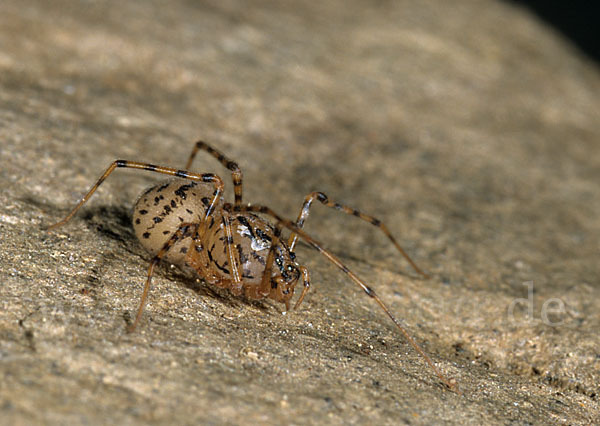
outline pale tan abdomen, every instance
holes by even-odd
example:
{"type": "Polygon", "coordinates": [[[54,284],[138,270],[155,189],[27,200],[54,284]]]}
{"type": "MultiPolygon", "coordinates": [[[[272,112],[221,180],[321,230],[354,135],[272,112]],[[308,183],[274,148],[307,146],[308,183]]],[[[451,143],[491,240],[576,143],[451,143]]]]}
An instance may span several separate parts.
{"type": "MultiPolygon", "coordinates": [[[[174,180],[161,183],[151,188],[142,194],[134,206],[133,221],[134,231],[142,246],[153,255],[157,254],[169,239],[178,229],[181,224],[188,223],[201,223],[204,219],[207,205],[211,202],[214,190],[213,185],[180,180],[174,180]]],[[[193,238],[189,237],[177,242],[167,252],[163,259],[173,264],[183,265],[187,251],[191,244],[193,238]]],[[[223,203],[221,199],[215,211],[220,211],[223,203]]]]}

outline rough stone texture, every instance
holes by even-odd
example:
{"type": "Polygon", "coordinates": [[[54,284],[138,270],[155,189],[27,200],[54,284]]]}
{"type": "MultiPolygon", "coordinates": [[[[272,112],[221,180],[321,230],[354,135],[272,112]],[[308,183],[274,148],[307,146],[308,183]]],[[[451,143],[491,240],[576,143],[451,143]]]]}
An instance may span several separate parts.
{"type": "MultiPolygon", "coordinates": [[[[522,10],[497,1],[263,1],[259,2],[213,1],[1,1],[0,14],[0,424],[51,423],[304,424],[557,423],[584,424],[599,419],[600,193],[600,81],[598,69],[549,29],[522,10]],[[385,316],[349,279],[308,247],[299,247],[299,259],[312,270],[313,288],[300,310],[283,315],[279,304],[248,302],[189,279],[165,266],[157,274],[139,331],[130,335],[124,331],[139,302],[148,257],[134,240],[128,210],[141,190],[161,177],[139,172],[117,170],[76,218],[55,232],[45,233],[44,227],[60,219],[114,158],[125,158],[181,167],[199,136],[238,160],[245,173],[245,200],[267,204],[288,217],[295,217],[305,194],[316,189],[382,219],[432,279],[421,280],[374,227],[316,206],[306,228],[374,287],[438,365],[461,385],[462,397],[446,390],[385,316]]],[[[196,162],[194,169],[228,174],[206,155],[196,162]]]]}

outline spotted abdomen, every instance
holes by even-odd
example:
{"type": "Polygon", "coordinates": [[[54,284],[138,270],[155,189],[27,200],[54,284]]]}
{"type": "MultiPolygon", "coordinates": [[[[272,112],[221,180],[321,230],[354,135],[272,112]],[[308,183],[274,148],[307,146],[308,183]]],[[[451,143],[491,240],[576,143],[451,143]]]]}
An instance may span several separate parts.
{"type": "MultiPolygon", "coordinates": [[[[142,194],[134,206],[133,221],[133,226],[137,237],[141,243],[152,255],[156,255],[170,238],[178,229],[181,224],[188,223],[199,223],[203,221],[208,207],[212,199],[214,189],[212,185],[181,180],[173,180],[161,183],[149,189],[142,194]]],[[[174,264],[183,265],[186,254],[190,247],[192,241],[192,237],[187,237],[174,244],[163,257],[166,261],[174,264]]],[[[216,207],[217,212],[221,211],[223,203],[221,199],[216,207]]]]}

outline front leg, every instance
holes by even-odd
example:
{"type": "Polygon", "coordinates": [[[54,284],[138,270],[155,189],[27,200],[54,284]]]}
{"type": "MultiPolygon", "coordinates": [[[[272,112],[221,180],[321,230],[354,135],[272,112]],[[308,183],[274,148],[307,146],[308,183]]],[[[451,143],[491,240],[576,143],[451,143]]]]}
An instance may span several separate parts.
{"type": "MultiPolygon", "coordinates": [[[[306,196],[300,213],[295,224],[299,228],[303,228],[304,222],[308,217],[310,212],[310,208],[314,200],[317,200],[324,205],[328,207],[359,218],[364,221],[380,229],[392,243],[400,253],[409,263],[415,271],[424,277],[429,278],[427,274],[420,269],[399,244],[385,225],[378,219],[372,216],[363,213],[349,206],[332,201],[322,192],[313,192],[306,196]]],[[[288,241],[288,247],[292,252],[299,236],[293,230],[288,241]]]]}

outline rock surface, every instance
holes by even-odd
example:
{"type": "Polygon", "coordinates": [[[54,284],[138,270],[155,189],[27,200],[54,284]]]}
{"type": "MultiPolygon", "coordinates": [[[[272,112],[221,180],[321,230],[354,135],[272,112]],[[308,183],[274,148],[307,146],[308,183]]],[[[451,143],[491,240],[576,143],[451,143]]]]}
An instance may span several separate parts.
{"type": "MultiPolygon", "coordinates": [[[[0,423],[349,424],[591,423],[600,416],[598,397],[600,377],[600,266],[600,146],[600,76],[597,67],[527,12],[498,1],[341,2],[215,1],[3,1],[0,7],[0,199],[0,423]],[[376,289],[442,371],[459,383],[463,396],[447,391],[379,308],[343,274],[304,244],[298,249],[299,260],[311,269],[313,288],[300,309],[283,315],[280,304],[242,300],[189,278],[166,266],[157,273],[139,330],[125,333],[140,297],[149,258],[135,241],[128,216],[138,194],[161,176],[119,169],[70,223],[50,234],[43,229],[62,218],[111,161],[120,157],[182,168],[196,139],[204,138],[238,161],[244,172],[245,200],[266,205],[294,219],[306,194],[316,189],[382,220],[431,279],[420,279],[375,227],[315,205],[306,229],[376,289]]],[[[230,183],[228,174],[213,159],[202,156],[193,169],[218,173],[230,183]]]]}

